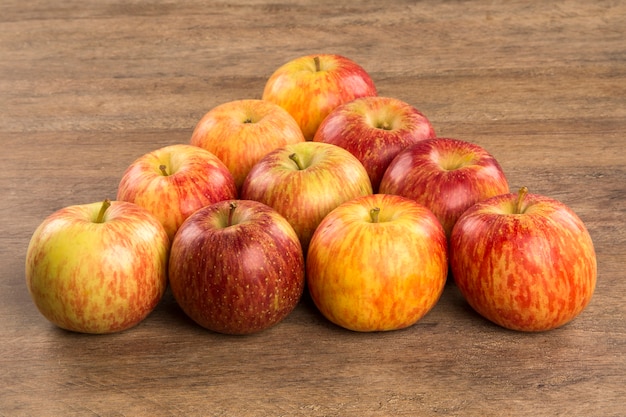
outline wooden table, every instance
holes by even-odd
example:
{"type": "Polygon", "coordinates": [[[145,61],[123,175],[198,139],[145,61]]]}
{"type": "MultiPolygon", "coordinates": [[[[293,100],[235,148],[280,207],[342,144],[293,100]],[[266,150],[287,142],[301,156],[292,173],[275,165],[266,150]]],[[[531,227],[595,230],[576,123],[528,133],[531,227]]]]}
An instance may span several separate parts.
{"type": "Polygon", "coordinates": [[[196,1],[174,2],[4,0],[0,9],[0,137],[2,156],[0,215],[0,416],[626,416],[625,227],[626,168],[626,1],[473,1],[366,1],[216,2],[196,1]],[[500,161],[514,190],[523,185],[567,203],[586,222],[596,246],[599,265],[598,285],[592,303],[576,320],[562,328],[536,335],[506,331],[479,318],[466,304],[454,285],[448,285],[440,302],[422,321],[407,330],[374,334],[353,333],[330,324],[305,299],[287,319],[268,331],[246,337],[229,337],[205,331],[187,320],[169,293],[148,319],[129,331],[104,337],[73,334],[55,328],[40,315],[26,292],[23,258],[32,232],[47,215],[64,206],[98,201],[114,195],[122,172],[134,158],[164,145],[187,142],[198,119],[213,106],[236,99],[260,98],[265,81],[277,66],[302,54],[336,52],[358,61],[374,78],[380,95],[398,97],[426,113],[440,135],[480,143],[500,161]]]}

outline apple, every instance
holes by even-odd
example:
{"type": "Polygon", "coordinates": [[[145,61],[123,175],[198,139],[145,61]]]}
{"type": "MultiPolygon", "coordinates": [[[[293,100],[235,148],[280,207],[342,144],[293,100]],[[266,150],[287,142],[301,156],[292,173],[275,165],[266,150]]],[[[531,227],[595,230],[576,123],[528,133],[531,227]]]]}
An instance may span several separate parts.
{"type": "Polygon", "coordinates": [[[117,200],[132,202],[145,208],[160,220],[171,241],[179,227],[185,219],[199,208],[218,201],[237,198],[237,191],[233,176],[225,165],[212,153],[199,147],[186,144],[174,144],[157,149],[138,158],[125,170],[118,186],[117,200]]]}
{"type": "Polygon", "coordinates": [[[306,140],[312,140],[319,125],[322,121],[335,107],[360,97],[378,95],[372,79],[365,69],[351,59],[335,54],[315,54],[299,57],[291,60],[276,69],[266,82],[262,96],[263,99],[276,103],[289,112],[300,126],[306,140]]]}
{"type": "Polygon", "coordinates": [[[238,190],[249,171],[258,160],[274,149],[287,144],[301,142],[305,140],[299,125],[287,111],[278,105],[269,101],[253,99],[244,99],[224,103],[213,108],[206,113],[197,124],[190,139],[190,144],[204,148],[218,157],[228,168],[233,175],[238,190]]]}
{"type": "Polygon", "coordinates": [[[274,210],[261,203],[248,200],[230,200],[216,203],[198,210],[183,223],[173,241],[169,263],[169,279],[172,292],[178,304],[189,317],[204,328],[224,334],[248,334],[262,331],[280,322],[295,308],[304,290],[304,257],[297,235],[288,222],[274,210]]]}
{"type": "Polygon", "coordinates": [[[409,146],[418,142],[435,136],[434,130],[430,122],[418,109],[396,98],[376,96],[360,98],[335,108],[324,120],[320,125],[314,137],[314,141],[334,144],[348,150],[360,160],[368,172],[374,191],[377,192],[382,177],[388,165],[399,152],[409,146]]]}
{"type": "Polygon", "coordinates": [[[509,193],[509,185],[502,168],[496,159],[481,146],[467,141],[450,138],[435,138],[422,141],[403,150],[391,161],[382,178],[379,189],[381,193],[397,194],[415,200],[429,208],[438,218],[442,224],[448,238],[456,221],[464,211],[479,201],[501,194],[509,193]]]}
{"type": "Polygon", "coordinates": [[[271,152],[263,158],[251,169],[242,186],[241,198],[258,201],[270,206],[288,220],[295,230],[305,253],[312,234],[319,223],[330,211],[345,201],[364,195],[372,194],[372,188],[366,170],[358,160],[346,150],[334,145],[307,141],[282,147],[271,152]]]}
{"type": "Polygon", "coordinates": [[[319,225],[311,240],[306,260],[307,285],[312,299],[322,314],[333,323],[348,329],[361,332],[384,331],[401,329],[415,324],[435,306],[445,287],[448,267],[446,238],[442,227],[432,212],[422,205],[410,199],[395,195],[374,194],[354,199],[339,206],[328,214],[319,225]]]}
{"type": "Polygon", "coordinates": [[[582,220],[564,203],[545,196],[529,193],[525,186],[516,194],[504,194],[477,203],[466,211],[458,220],[452,231],[450,243],[450,263],[455,282],[468,303],[478,314],[507,329],[529,332],[544,331],[560,327],[574,319],[586,308],[594,292],[597,276],[597,260],[592,240],[582,220]]]}
{"type": "Polygon", "coordinates": [[[36,306],[43,316],[58,327],[74,332],[98,334],[118,332],[131,328],[146,318],[159,302],[167,286],[167,261],[170,242],[162,224],[146,210],[132,203],[106,200],[104,202],[69,206],[56,211],[45,219],[34,232],[28,246],[25,265],[25,274],[28,291],[36,306]]]}

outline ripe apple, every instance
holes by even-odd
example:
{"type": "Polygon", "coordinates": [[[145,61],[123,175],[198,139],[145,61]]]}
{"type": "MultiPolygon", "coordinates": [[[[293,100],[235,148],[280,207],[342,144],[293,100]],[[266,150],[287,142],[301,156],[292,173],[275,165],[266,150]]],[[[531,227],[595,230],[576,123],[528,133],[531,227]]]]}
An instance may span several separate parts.
{"type": "Polygon", "coordinates": [[[351,200],[339,206],[325,217],[316,230],[311,240],[306,260],[307,285],[312,299],[322,314],[332,322],[347,329],[364,332],[395,330],[413,325],[435,306],[444,289],[448,268],[446,239],[443,229],[435,216],[424,206],[410,199],[394,195],[374,194],[351,200]]]}
{"type": "Polygon", "coordinates": [[[176,144],[163,147],[143,155],[134,161],[125,171],[120,181],[117,196],[118,200],[133,202],[147,209],[161,221],[171,241],[178,228],[187,217],[201,207],[218,201],[236,198],[237,192],[233,177],[226,166],[212,153],[199,147],[186,144],[176,144]]]}
{"type": "Polygon", "coordinates": [[[449,138],[433,138],[413,145],[400,152],[389,165],[382,178],[379,189],[381,193],[397,194],[415,200],[429,208],[438,218],[442,224],[448,238],[455,223],[460,215],[468,208],[479,201],[501,194],[509,193],[509,185],[503,170],[497,160],[483,148],[476,144],[461,140],[449,138]]]}
{"type": "Polygon", "coordinates": [[[190,144],[204,148],[218,157],[228,168],[233,175],[236,185],[239,189],[248,172],[258,160],[274,149],[287,144],[301,142],[305,140],[298,124],[288,112],[278,105],[270,101],[250,99],[227,102],[217,106],[207,112],[197,124],[190,140],[190,144]]]}
{"type": "Polygon", "coordinates": [[[261,203],[248,200],[231,200],[216,203],[198,210],[183,223],[172,244],[169,266],[169,277],[171,289],[176,300],[185,313],[199,325],[213,331],[228,334],[248,334],[266,329],[283,320],[297,305],[304,289],[304,259],[302,249],[294,230],[284,218],[271,208],[261,203]]]}
{"type": "Polygon", "coordinates": [[[458,220],[452,231],[450,242],[450,263],[455,282],[470,306],[483,317],[507,329],[531,332],[550,330],[568,323],[581,313],[591,300],[595,288],[597,275],[597,261],[591,237],[581,219],[566,205],[551,198],[535,194],[528,194],[527,187],[523,187],[518,194],[505,194],[482,201],[469,208],[458,220]]]}
{"type": "Polygon", "coordinates": [[[428,119],[416,108],[396,98],[375,96],[360,98],[335,108],[324,120],[320,125],[314,137],[314,141],[334,144],[348,150],[360,160],[368,172],[374,191],[377,192],[382,177],[387,167],[394,157],[403,149],[418,142],[435,136],[434,130],[428,119]]]}
{"type": "Polygon", "coordinates": [[[347,151],[335,145],[313,142],[301,142],[276,149],[260,160],[251,170],[243,184],[240,198],[259,201],[273,208],[288,220],[298,235],[305,254],[312,234],[322,218],[341,203],[360,196],[372,194],[372,188],[366,170],[358,160],[347,151]]]}
{"type": "Polygon", "coordinates": [[[106,200],[101,203],[68,206],[53,213],[41,223],[32,236],[27,250],[25,271],[27,287],[35,304],[43,316],[58,327],[75,332],[100,334],[118,332],[131,328],[143,320],[157,306],[167,286],[167,261],[170,242],[161,223],[146,210],[132,203],[106,200]]]}
{"type": "Polygon", "coordinates": [[[269,77],[264,88],[262,98],[275,103],[287,110],[294,118],[300,126],[306,140],[312,140],[319,125],[322,121],[335,107],[360,97],[378,95],[373,81],[365,69],[352,60],[340,55],[332,54],[305,55],[294,59],[277,68],[273,74],[269,77]]]}

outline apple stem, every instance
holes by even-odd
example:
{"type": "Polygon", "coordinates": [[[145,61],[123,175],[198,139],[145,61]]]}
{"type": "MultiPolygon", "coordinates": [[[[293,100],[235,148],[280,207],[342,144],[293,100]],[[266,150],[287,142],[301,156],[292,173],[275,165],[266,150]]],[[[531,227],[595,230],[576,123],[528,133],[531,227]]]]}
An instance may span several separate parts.
{"type": "Polygon", "coordinates": [[[159,166],[159,168],[161,172],[164,176],[168,176],[169,175],[167,171],[167,166],[163,164],[159,166]]]}
{"type": "Polygon", "coordinates": [[[379,207],[375,207],[370,210],[370,216],[373,223],[378,223],[379,221],[379,217],[380,209],[379,207]]]}
{"type": "Polygon", "coordinates": [[[319,72],[321,69],[320,62],[320,58],[317,56],[316,56],[312,59],[314,59],[315,67],[316,72],[319,72]]]}
{"type": "Polygon", "coordinates": [[[302,162],[296,153],[293,153],[289,155],[289,158],[295,163],[299,170],[303,170],[304,168],[302,162]]]}
{"type": "Polygon", "coordinates": [[[97,216],[95,220],[95,223],[103,223],[104,221],[104,217],[105,213],[107,210],[111,205],[111,201],[107,197],[102,203],[101,207],[97,216]]]}
{"type": "Polygon", "coordinates": [[[231,202],[230,203],[230,208],[228,216],[228,222],[227,226],[232,226],[233,216],[234,212],[237,207],[237,203],[233,201],[231,202]]]}
{"type": "Polygon", "coordinates": [[[523,213],[523,208],[524,200],[529,191],[527,187],[526,186],[522,186],[519,190],[515,208],[515,214],[519,214],[523,213]]]}

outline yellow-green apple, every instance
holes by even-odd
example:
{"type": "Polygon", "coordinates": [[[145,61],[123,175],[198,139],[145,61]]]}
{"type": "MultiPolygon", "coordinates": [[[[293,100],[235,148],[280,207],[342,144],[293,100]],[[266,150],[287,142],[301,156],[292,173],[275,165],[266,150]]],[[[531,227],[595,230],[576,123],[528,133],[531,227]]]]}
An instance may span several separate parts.
{"type": "Polygon", "coordinates": [[[31,238],[26,254],[25,271],[27,287],[34,303],[43,316],[58,327],[75,332],[98,334],[118,332],[131,328],[147,317],[160,301],[167,285],[167,261],[170,244],[167,234],[159,221],[146,210],[132,203],[107,200],[103,202],[69,206],[52,213],[37,228],[31,238]]]}
{"type": "Polygon", "coordinates": [[[528,193],[527,187],[522,187],[518,194],[505,194],[481,201],[468,209],[458,220],[453,229],[450,240],[450,265],[455,282],[470,306],[483,317],[507,329],[530,332],[545,331],[565,325],[579,315],[590,302],[595,289],[597,274],[597,260],[592,240],[582,220],[564,203],[545,196],[528,193]]]}
{"type": "Polygon", "coordinates": [[[434,138],[417,143],[400,152],[391,162],[383,175],[379,189],[381,193],[395,194],[416,200],[430,209],[438,218],[442,224],[448,238],[455,223],[460,215],[468,208],[479,201],[501,194],[509,193],[509,185],[502,168],[496,159],[482,147],[471,142],[450,138],[434,138]]]}
{"type": "Polygon", "coordinates": [[[393,195],[373,194],[354,199],[339,206],[328,214],[319,225],[311,240],[306,260],[307,285],[312,299],[322,314],[333,323],[351,330],[364,332],[396,330],[413,325],[435,306],[443,291],[446,282],[448,266],[446,238],[442,227],[432,212],[413,200],[393,195]]]}
{"type": "Polygon", "coordinates": [[[263,93],[262,98],[275,103],[287,110],[297,122],[307,140],[312,140],[319,125],[322,121],[335,107],[360,97],[378,95],[373,80],[363,67],[352,60],[343,56],[335,54],[318,54],[304,56],[293,59],[276,69],[266,82],[263,93]]]}
{"type": "Polygon", "coordinates": [[[354,156],[344,149],[334,145],[308,141],[281,147],[271,152],[263,158],[251,169],[242,186],[241,198],[259,201],[273,208],[289,221],[298,235],[305,253],[312,234],[322,218],[341,203],[360,196],[372,194],[372,188],[366,170],[354,156]]]}
{"type": "Polygon", "coordinates": [[[434,130],[428,119],[416,108],[398,99],[390,97],[373,96],[360,98],[344,104],[334,109],[324,120],[320,125],[314,137],[314,141],[334,144],[348,150],[359,159],[368,172],[374,191],[377,192],[382,177],[387,167],[394,157],[403,149],[418,142],[435,136],[434,130]]]}
{"type": "Polygon", "coordinates": [[[215,154],[228,168],[233,175],[236,185],[239,189],[248,172],[257,161],[274,149],[287,144],[301,142],[305,140],[299,126],[292,116],[284,109],[271,101],[252,99],[244,99],[224,103],[213,108],[206,113],[197,124],[190,140],[190,144],[201,147],[215,154]]]}
{"type": "Polygon", "coordinates": [[[288,222],[274,210],[264,204],[249,200],[230,200],[216,203],[198,210],[183,223],[172,244],[169,266],[169,280],[174,297],[184,312],[200,326],[213,331],[228,334],[247,334],[262,331],[280,322],[295,308],[304,290],[304,258],[301,246],[295,232],[288,222]]]}
{"type": "Polygon", "coordinates": [[[199,147],[186,144],[176,144],[163,147],[143,155],[130,164],[123,174],[118,187],[117,200],[133,202],[145,208],[160,219],[171,241],[178,228],[187,217],[201,207],[219,201],[236,198],[237,192],[233,176],[225,165],[212,153],[199,147]]]}

